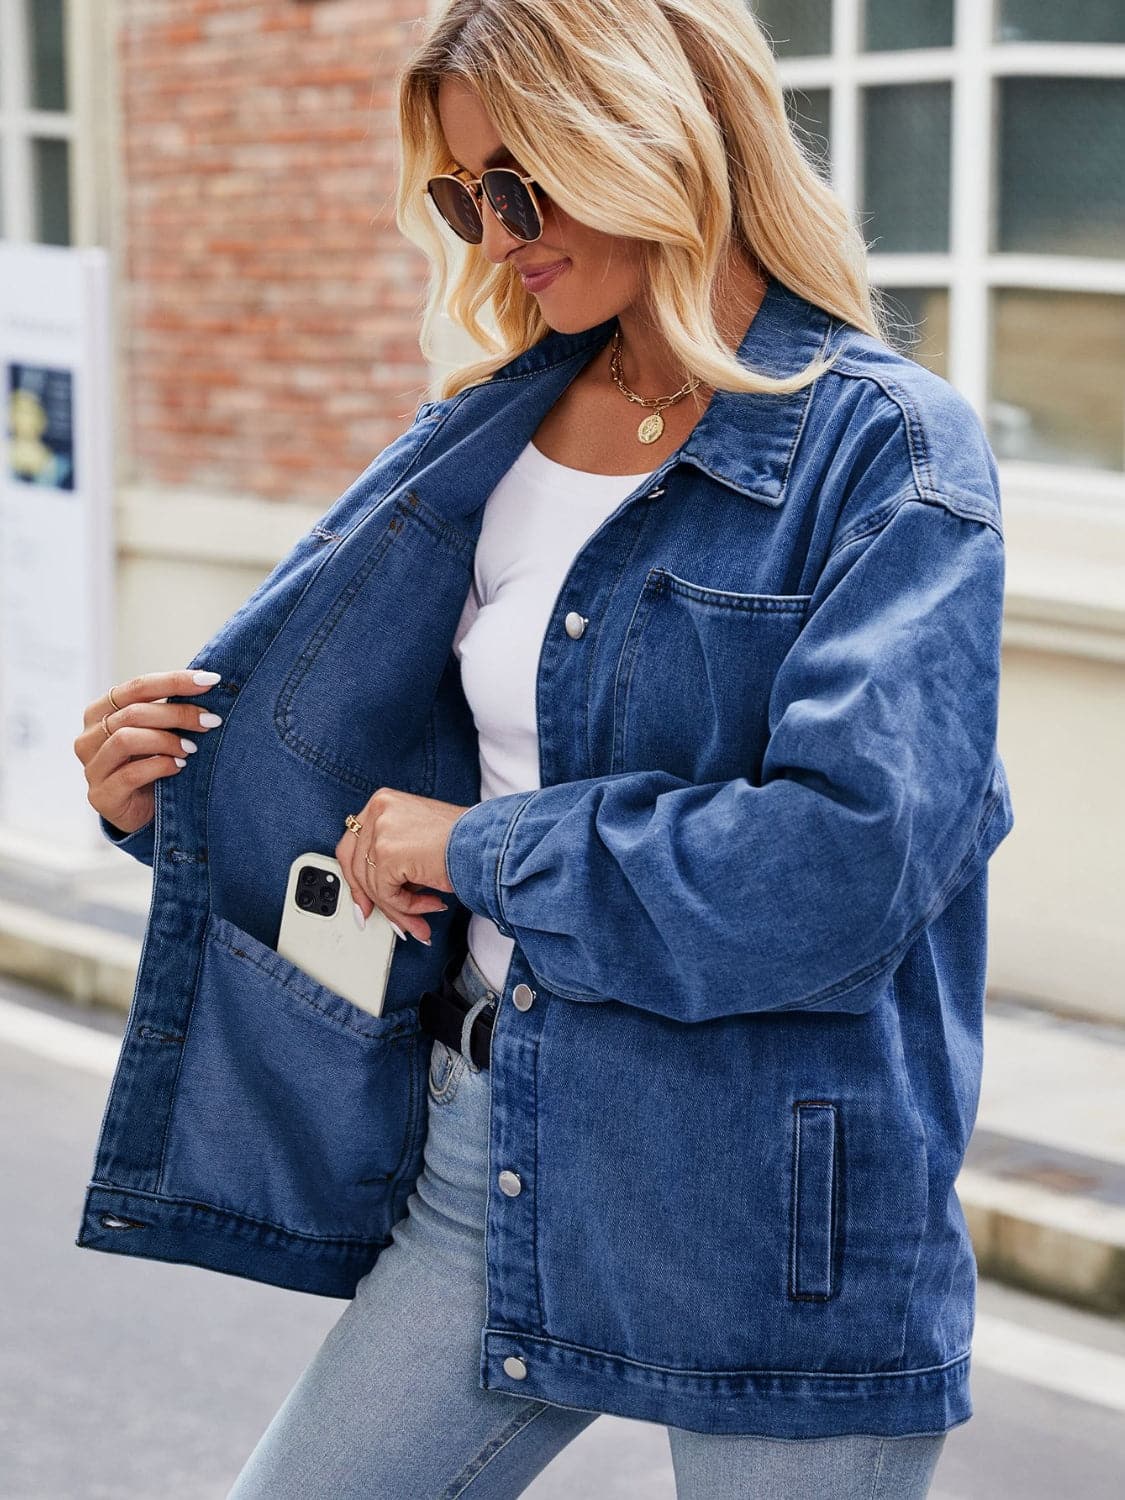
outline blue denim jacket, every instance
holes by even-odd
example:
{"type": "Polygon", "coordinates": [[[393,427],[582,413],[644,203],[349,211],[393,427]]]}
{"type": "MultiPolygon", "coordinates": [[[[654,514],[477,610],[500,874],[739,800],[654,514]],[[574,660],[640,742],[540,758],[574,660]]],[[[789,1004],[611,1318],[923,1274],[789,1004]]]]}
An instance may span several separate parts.
{"type": "Polygon", "coordinates": [[[488,915],[515,941],[491,1044],[490,1162],[520,1175],[518,1196],[493,1189],[487,1207],[487,1304],[479,1370],[481,1387],[708,1432],[798,1436],[940,1432],[969,1418],[975,1260],[954,1185],[978,1107],[985,970],[987,861],[1014,821],[996,736],[1004,560],[996,464],[974,410],[948,383],[772,280],[738,352],[751,366],[785,375],[835,351],[835,369],[792,396],[716,393],[688,439],[598,527],[574,559],[551,613],[537,669],[541,788],[480,802],[478,741],[450,645],[468,588],[485,499],[564,389],[612,335],[614,319],[575,334],[551,333],[483,384],[426,404],[193,658],[223,676],[205,702],[224,716],[180,774],[157,781],[154,819],[127,837],[102,820],[106,836],[154,869],[152,897],[132,1003],[77,1239],[78,1245],[203,1267],[344,1299],[387,1244],[422,1165],[430,1039],[419,1030],[416,1001],[462,944],[469,911],[488,915]],[[449,838],[448,872],[457,900],[431,918],[434,945],[396,944],[383,1016],[375,1019],[279,956],[274,948],[289,861],[306,849],[333,852],[347,814],[383,785],[466,805],[449,838]]]}

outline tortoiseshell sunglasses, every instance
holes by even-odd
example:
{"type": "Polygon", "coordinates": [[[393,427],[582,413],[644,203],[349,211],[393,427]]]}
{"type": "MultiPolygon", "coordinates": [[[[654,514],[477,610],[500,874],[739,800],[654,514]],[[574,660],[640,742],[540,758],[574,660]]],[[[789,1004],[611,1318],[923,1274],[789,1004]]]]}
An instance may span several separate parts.
{"type": "Polygon", "coordinates": [[[442,174],[429,178],[425,189],[441,216],[462,239],[478,245],[483,239],[483,223],[480,204],[481,189],[503,227],[516,238],[529,242],[539,239],[543,231],[543,217],[533,189],[534,178],[521,175],[512,168],[489,168],[479,178],[464,180],[457,174],[442,174]]]}

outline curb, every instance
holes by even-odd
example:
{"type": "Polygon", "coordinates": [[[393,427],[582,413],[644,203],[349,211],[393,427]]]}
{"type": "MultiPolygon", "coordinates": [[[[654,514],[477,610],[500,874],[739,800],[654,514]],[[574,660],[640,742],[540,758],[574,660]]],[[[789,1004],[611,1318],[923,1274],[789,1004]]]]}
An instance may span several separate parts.
{"type": "Polygon", "coordinates": [[[81,1006],[103,1005],[127,1014],[130,1007],[141,950],[141,939],[87,924],[0,899],[0,973],[64,994],[81,1006]]]}
{"type": "Polygon", "coordinates": [[[1125,1315],[1125,1210],[1083,1195],[1061,1193],[1027,1183],[1011,1181],[966,1165],[957,1178],[957,1191],[971,1235],[980,1274],[1043,1295],[1115,1316],[1125,1315]]]}

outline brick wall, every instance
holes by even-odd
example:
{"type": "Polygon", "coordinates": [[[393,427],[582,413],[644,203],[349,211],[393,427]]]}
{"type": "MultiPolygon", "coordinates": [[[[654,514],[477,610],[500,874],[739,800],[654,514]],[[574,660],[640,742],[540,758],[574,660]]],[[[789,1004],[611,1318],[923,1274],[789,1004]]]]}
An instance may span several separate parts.
{"type": "Polygon", "coordinates": [[[125,370],[123,428],[131,457],[129,480],[328,504],[406,424],[427,386],[427,370],[417,347],[425,262],[394,227],[395,147],[393,77],[424,13],[424,0],[118,0],[123,243],[118,333],[125,370]]]}

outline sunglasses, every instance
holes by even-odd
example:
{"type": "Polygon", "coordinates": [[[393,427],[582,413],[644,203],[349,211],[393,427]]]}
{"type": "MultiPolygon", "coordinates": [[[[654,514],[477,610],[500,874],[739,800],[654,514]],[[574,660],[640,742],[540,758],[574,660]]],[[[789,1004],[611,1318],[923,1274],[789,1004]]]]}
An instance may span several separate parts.
{"type": "Polygon", "coordinates": [[[483,222],[480,203],[481,189],[495,215],[508,233],[527,243],[539,238],[543,231],[543,217],[533,189],[533,179],[508,168],[489,168],[479,178],[463,180],[455,174],[442,174],[429,178],[425,189],[441,216],[460,238],[477,245],[483,240],[483,222]]]}

